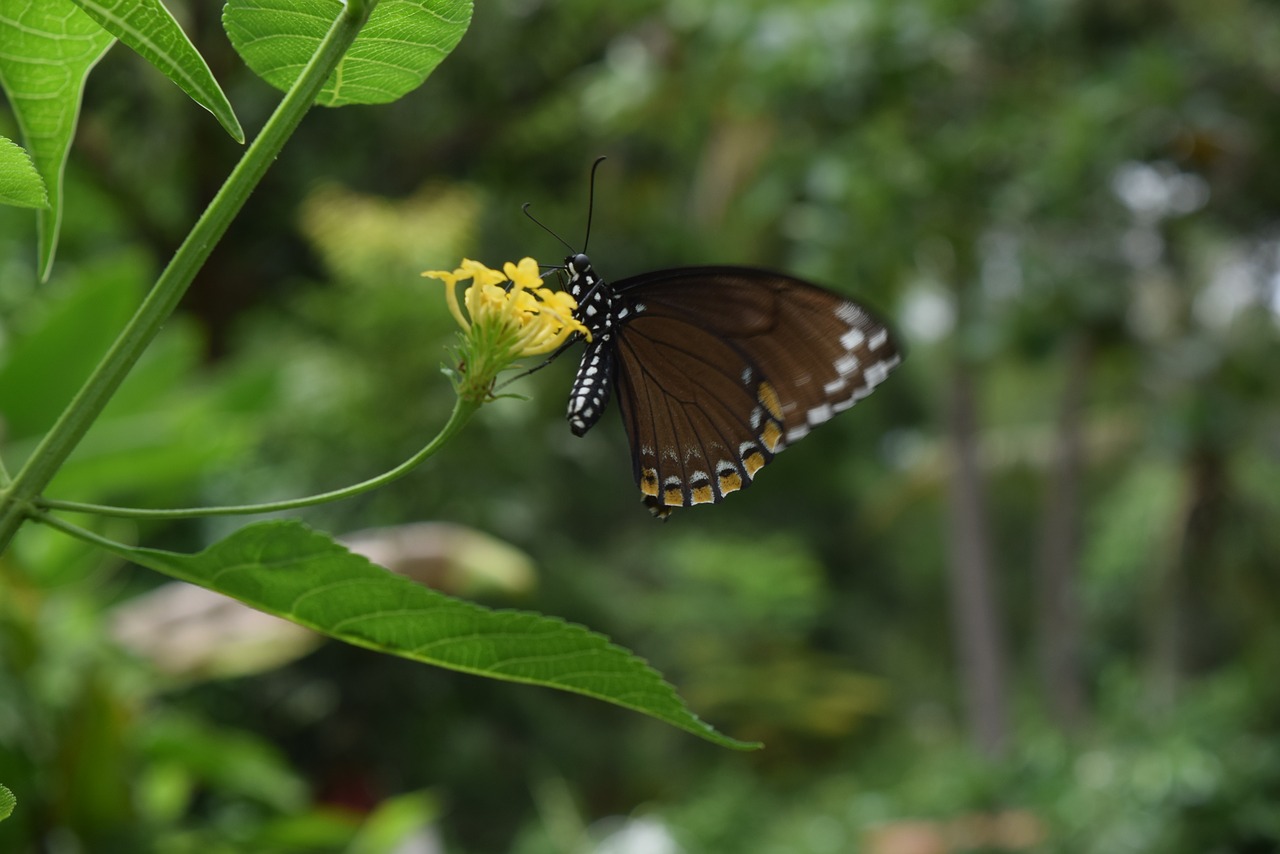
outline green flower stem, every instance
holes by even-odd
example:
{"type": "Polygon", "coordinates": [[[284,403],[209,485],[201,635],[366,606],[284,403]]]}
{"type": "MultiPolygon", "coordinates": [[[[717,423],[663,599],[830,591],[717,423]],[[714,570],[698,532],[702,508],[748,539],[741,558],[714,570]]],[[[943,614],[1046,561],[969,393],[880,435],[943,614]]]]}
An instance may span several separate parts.
{"type": "Polygon", "coordinates": [[[124,545],[94,532],[53,516],[45,511],[33,510],[28,514],[29,518],[81,540],[101,547],[112,553],[123,554],[124,545]]]}
{"type": "Polygon", "coordinates": [[[170,519],[215,516],[257,514],[295,509],[352,497],[382,486],[405,475],[431,456],[460,430],[482,404],[459,397],[449,419],[436,437],[415,455],[396,467],[380,475],[344,488],[300,498],[246,505],[234,505],[197,508],[159,509],[130,508],[48,499],[36,499],[31,504],[42,510],[69,511],[99,515],[145,519],[170,519]]]}
{"type": "Polygon", "coordinates": [[[352,1],[345,6],[309,62],[194,227],[135,314],[85,384],[0,497],[0,553],[4,552],[38,497],[76,447],[179,302],[205,260],[299,124],[364,23],[374,3],[352,1]]]}

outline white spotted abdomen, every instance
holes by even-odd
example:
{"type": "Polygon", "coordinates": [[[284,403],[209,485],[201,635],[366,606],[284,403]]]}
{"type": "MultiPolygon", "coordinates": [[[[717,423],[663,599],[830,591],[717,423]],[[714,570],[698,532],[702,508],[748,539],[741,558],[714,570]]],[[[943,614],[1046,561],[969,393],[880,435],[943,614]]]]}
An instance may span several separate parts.
{"type": "Polygon", "coordinates": [[[609,401],[613,381],[614,365],[614,352],[610,338],[598,337],[586,346],[570,395],[567,416],[572,432],[579,437],[583,435],[599,420],[609,401]]]}

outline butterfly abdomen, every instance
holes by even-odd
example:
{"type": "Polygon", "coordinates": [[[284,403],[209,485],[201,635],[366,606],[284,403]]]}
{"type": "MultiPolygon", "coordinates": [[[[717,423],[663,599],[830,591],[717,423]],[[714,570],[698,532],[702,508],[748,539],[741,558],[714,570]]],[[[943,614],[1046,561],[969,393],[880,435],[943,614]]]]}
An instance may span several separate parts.
{"type": "Polygon", "coordinates": [[[565,267],[569,275],[568,291],[579,303],[574,315],[591,332],[591,339],[586,348],[570,394],[567,416],[573,433],[581,438],[598,420],[609,403],[616,369],[616,350],[615,331],[619,320],[612,291],[595,273],[587,256],[582,253],[566,258],[565,267]]]}
{"type": "Polygon", "coordinates": [[[567,416],[572,432],[580,438],[599,420],[608,404],[612,390],[615,367],[615,353],[611,340],[597,336],[587,345],[570,394],[567,416]]]}

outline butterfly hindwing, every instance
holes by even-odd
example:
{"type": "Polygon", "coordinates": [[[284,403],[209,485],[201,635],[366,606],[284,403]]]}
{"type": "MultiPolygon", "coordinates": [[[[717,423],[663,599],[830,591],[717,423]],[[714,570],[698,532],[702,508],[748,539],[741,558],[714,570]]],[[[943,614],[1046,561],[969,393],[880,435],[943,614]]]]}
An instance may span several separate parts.
{"type": "Polygon", "coordinates": [[[773,456],[761,436],[780,437],[782,429],[777,419],[763,419],[756,384],[750,380],[755,371],[729,342],[691,323],[643,312],[618,335],[618,395],[623,418],[631,443],[635,478],[650,509],[665,517],[672,507],[715,502],[750,483],[753,474],[773,456]]]}
{"type": "Polygon", "coordinates": [[[714,502],[751,483],[757,471],[788,444],[867,395],[901,360],[887,328],[857,303],[793,277],[752,268],[705,267],[658,271],[618,282],[613,289],[616,295],[618,396],[631,445],[636,480],[651,511],[665,518],[673,507],[714,502]]]}

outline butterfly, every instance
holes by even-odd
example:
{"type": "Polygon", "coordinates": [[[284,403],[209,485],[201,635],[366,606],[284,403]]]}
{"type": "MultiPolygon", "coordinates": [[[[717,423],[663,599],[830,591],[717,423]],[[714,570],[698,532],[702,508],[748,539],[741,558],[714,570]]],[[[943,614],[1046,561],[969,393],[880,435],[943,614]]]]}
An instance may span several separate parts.
{"type": "Polygon", "coordinates": [[[814,428],[868,396],[901,363],[901,352],[888,328],[865,307],[841,295],[789,275],[756,268],[729,266],[682,267],[644,273],[609,284],[599,276],[585,250],[590,234],[590,205],[584,252],[572,252],[564,261],[565,286],[578,303],[574,315],[591,333],[570,393],[567,416],[572,432],[581,437],[597,423],[615,395],[630,444],[634,477],[646,506],[656,516],[665,520],[675,508],[714,503],[751,484],[762,467],[814,428]]]}

